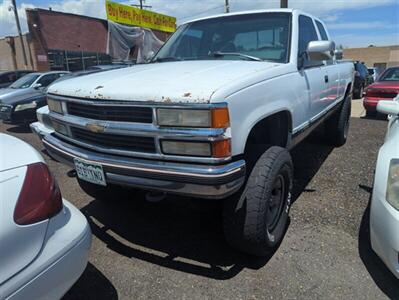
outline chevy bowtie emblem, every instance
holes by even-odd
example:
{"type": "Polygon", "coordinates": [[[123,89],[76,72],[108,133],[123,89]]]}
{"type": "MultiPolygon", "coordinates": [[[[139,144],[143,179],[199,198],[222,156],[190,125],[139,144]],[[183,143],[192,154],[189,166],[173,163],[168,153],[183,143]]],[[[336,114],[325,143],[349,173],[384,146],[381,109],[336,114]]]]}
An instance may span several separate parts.
{"type": "Polygon", "coordinates": [[[105,126],[98,124],[94,123],[90,123],[85,125],[86,129],[94,133],[103,133],[105,129],[105,126]]]}

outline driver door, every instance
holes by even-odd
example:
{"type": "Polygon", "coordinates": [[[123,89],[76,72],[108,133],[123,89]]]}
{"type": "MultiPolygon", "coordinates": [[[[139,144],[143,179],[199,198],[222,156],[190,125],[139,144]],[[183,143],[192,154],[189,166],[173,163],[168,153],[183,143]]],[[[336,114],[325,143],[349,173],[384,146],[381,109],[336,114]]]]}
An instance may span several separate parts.
{"type": "Polygon", "coordinates": [[[309,42],[319,40],[312,18],[302,15],[299,18],[299,33],[298,56],[300,60],[301,57],[304,59],[303,68],[300,72],[301,76],[303,76],[306,82],[308,95],[308,100],[310,97],[310,101],[306,120],[311,121],[319,117],[328,102],[329,93],[328,74],[325,65],[320,61],[312,61],[308,59],[307,55],[305,55],[309,42]]]}

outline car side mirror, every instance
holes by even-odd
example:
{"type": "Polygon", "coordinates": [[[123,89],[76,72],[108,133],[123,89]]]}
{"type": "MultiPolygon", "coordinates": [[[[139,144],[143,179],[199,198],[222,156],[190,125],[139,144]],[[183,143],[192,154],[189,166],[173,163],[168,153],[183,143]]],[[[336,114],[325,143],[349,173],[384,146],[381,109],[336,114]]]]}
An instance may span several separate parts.
{"type": "Polygon", "coordinates": [[[336,50],[334,51],[335,57],[335,59],[338,60],[342,60],[343,58],[343,51],[341,50],[336,50]]]}
{"type": "Polygon", "coordinates": [[[155,52],[151,50],[152,51],[149,51],[146,58],[146,62],[151,62],[151,61],[154,57],[155,56],[155,52]]]}
{"type": "Polygon", "coordinates": [[[35,83],[32,87],[37,90],[38,89],[43,86],[41,85],[43,84],[37,83],[35,83]]]}
{"type": "Polygon", "coordinates": [[[335,51],[335,43],[331,41],[311,41],[309,43],[306,51],[310,60],[315,61],[319,61],[330,60],[334,57],[335,51]]]}
{"type": "Polygon", "coordinates": [[[399,102],[396,100],[379,100],[377,106],[377,111],[381,113],[389,115],[393,115],[398,116],[399,114],[399,102]]]}

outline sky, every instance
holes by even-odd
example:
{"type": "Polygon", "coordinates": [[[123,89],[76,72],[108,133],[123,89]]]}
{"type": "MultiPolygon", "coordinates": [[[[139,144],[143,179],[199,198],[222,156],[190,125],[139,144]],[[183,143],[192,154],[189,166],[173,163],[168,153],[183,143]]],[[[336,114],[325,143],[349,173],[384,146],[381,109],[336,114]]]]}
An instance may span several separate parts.
{"type": "MultiPolygon", "coordinates": [[[[329,32],[336,44],[346,47],[366,47],[370,45],[382,46],[387,45],[399,45],[399,0],[289,0],[289,7],[301,9],[315,15],[323,20],[327,25],[329,32]]],[[[178,24],[194,18],[216,14],[224,12],[224,0],[145,0],[145,4],[152,6],[151,10],[176,17],[178,24]]],[[[25,9],[37,7],[48,9],[50,6],[53,10],[105,18],[105,0],[16,0],[23,32],[27,32],[25,9]]],[[[11,5],[11,0],[0,0],[0,37],[17,34],[13,12],[9,9],[11,5]]],[[[278,8],[280,0],[230,0],[230,8],[232,12],[255,9],[278,8]]],[[[116,2],[131,4],[137,4],[139,0],[112,0],[116,2]]]]}

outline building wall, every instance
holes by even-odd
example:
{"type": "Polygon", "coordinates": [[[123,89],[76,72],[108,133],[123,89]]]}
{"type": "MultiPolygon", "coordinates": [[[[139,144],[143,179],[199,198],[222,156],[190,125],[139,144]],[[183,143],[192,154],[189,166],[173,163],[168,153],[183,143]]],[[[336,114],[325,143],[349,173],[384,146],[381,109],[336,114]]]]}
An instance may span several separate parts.
{"type": "MultiPolygon", "coordinates": [[[[25,37],[28,61],[28,68],[40,71],[50,70],[49,50],[56,50],[95,53],[106,53],[108,30],[107,20],[98,19],[84,16],[41,9],[26,9],[27,20],[29,32],[25,37]]],[[[9,43],[4,39],[0,39],[0,69],[14,69],[14,65],[20,69],[24,68],[23,56],[19,38],[13,38],[15,42],[15,56],[12,55],[12,50],[9,43]]],[[[155,35],[160,39],[165,41],[171,34],[154,30],[155,35]]]]}
{"type": "MultiPolygon", "coordinates": [[[[25,66],[23,56],[22,45],[19,36],[12,37],[8,37],[0,39],[0,70],[8,70],[25,69],[25,66]]],[[[35,66],[34,58],[32,54],[31,44],[31,40],[29,34],[25,34],[23,37],[26,52],[27,60],[27,69],[33,70],[35,66]]]]}
{"type": "Polygon", "coordinates": [[[350,59],[360,61],[365,63],[369,67],[376,67],[383,66],[387,67],[399,65],[399,45],[394,46],[378,47],[357,48],[345,49],[344,48],[343,53],[345,59],[350,59]]]}
{"type": "Polygon", "coordinates": [[[37,60],[37,70],[49,70],[50,66],[48,61],[47,52],[50,49],[78,51],[105,53],[107,44],[107,25],[105,20],[98,19],[82,16],[40,9],[27,9],[26,11],[29,30],[32,36],[33,42],[34,55],[37,60]]]}

